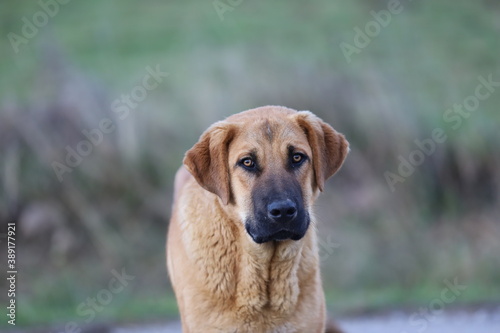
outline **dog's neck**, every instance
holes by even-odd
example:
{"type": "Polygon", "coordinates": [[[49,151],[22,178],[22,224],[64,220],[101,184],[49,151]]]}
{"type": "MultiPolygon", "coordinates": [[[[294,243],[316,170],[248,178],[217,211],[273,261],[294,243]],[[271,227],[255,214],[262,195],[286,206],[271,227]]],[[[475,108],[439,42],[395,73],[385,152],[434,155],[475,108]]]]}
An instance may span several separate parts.
{"type": "Polygon", "coordinates": [[[311,226],[305,237],[298,241],[289,240],[283,241],[273,241],[260,244],[255,243],[247,233],[241,220],[234,220],[234,224],[239,226],[235,232],[234,237],[239,238],[235,243],[239,245],[238,252],[239,252],[237,265],[239,274],[236,278],[234,299],[241,316],[251,318],[257,314],[268,313],[278,316],[284,316],[294,311],[301,289],[300,277],[318,278],[317,266],[312,261],[317,260],[316,250],[312,247],[315,229],[311,226]],[[300,259],[305,257],[312,262],[306,262],[300,259]]]}
{"type": "Polygon", "coordinates": [[[237,318],[255,318],[265,313],[276,317],[285,317],[294,311],[301,291],[301,281],[319,278],[319,273],[314,261],[317,261],[317,252],[313,247],[315,234],[312,225],[304,238],[298,241],[274,241],[261,244],[255,243],[247,233],[242,222],[235,216],[229,216],[226,210],[221,208],[221,203],[217,202],[212,206],[206,206],[205,217],[199,219],[205,224],[203,228],[195,228],[191,229],[189,224],[185,225],[186,231],[195,239],[199,237],[214,238],[209,241],[191,243],[207,246],[195,249],[190,253],[199,269],[208,293],[215,293],[220,298],[225,299],[228,306],[233,309],[238,309],[237,318]],[[206,257],[208,252],[214,254],[209,256],[220,260],[212,262],[207,262],[202,259],[206,257]],[[233,221],[221,221],[212,217],[216,216],[233,221]],[[308,258],[307,261],[300,258],[308,258]]]}
{"type": "Polygon", "coordinates": [[[263,309],[283,315],[294,310],[300,290],[298,274],[303,248],[303,241],[294,241],[270,242],[262,244],[256,244],[244,233],[242,237],[241,259],[240,263],[241,267],[236,288],[236,301],[238,306],[244,313],[240,314],[251,316],[253,311],[261,313],[263,309]]]}

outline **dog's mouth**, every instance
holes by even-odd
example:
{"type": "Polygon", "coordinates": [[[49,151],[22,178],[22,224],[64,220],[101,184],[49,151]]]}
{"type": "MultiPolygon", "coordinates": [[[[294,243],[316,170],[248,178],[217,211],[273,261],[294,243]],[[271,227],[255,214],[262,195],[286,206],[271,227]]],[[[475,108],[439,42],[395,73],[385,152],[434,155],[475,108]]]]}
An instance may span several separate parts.
{"type": "Polygon", "coordinates": [[[279,241],[292,240],[296,241],[299,240],[304,237],[305,233],[303,234],[299,234],[291,231],[285,230],[281,230],[275,233],[268,235],[259,235],[254,233],[248,228],[247,227],[247,231],[249,235],[250,235],[254,242],[260,244],[272,241],[279,241]]]}
{"type": "Polygon", "coordinates": [[[284,230],[283,230],[269,236],[270,240],[280,241],[289,240],[287,239],[295,240],[299,240],[305,235],[301,235],[290,231],[284,230]]]}

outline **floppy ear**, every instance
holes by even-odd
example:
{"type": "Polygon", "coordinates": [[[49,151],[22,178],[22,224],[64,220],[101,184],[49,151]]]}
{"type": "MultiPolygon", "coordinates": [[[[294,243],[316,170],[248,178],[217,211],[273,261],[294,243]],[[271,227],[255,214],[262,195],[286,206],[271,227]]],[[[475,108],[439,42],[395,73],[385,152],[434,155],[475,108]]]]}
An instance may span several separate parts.
{"type": "Polygon", "coordinates": [[[214,124],[202,134],[199,140],[191,149],[186,152],[183,162],[187,169],[194,177],[203,188],[219,196],[226,206],[230,200],[231,193],[230,188],[230,181],[228,167],[228,146],[234,135],[235,129],[227,123],[222,121],[214,124]]]}
{"type": "Polygon", "coordinates": [[[343,135],[334,130],[331,126],[323,121],[318,117],[308,111],[301,111],[296,114],[298,124],[302,127],[307,137],[312,150],[312,160],[316,183],[321,192],[323,190],[325,181],[339,170],[345,159],[349,150],[349,144],[343,135]]]}

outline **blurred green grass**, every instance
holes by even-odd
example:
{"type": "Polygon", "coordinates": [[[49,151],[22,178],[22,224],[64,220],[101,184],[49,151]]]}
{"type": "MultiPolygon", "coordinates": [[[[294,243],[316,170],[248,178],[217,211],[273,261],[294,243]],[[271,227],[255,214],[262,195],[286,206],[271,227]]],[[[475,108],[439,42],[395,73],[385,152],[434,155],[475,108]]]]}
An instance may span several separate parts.
{"type": "MultiPolygon", "coordinates": [[[[315,112],[347,135],[353,149],[346,164],[317,204],[320,233],[329,234],[341,245],[323,264],[329,304],[333,311],[345,313],[372,308],[420,305],[438,296],[443,278],[462,277],[470,289],[458,302],[498,301],[500,282],[499,213],[500,193],[500,134],[498,130],[500,93],[495,93],[455,132],[441,119],[444,111],[473,93],[480,75],[500,74],[499,6],[493,1],[412,2],[348,64],[339,47],[340,41],[353,42],[353,28],[371,21],[370,10],[386,9],[385,1],[318,1],[313,4],[298,1],[244,2],[220,20],[210,1],[71,1],[16,55],[5,37],[0,40],[0,157],[3,189],[0,193],[0,221],[28,221],[28,210],[39,216],[55,211],[61,216],[59,225],[38,217],[40,225],[22,230],[20,263],[23,269],[19,299],[19,323],[26,326],[80,319],[75,310],[79,303],[106,285],[110,268],[132,267],[141,281],[119,296],[98,316],[99,320],[132,320],[169,317],[176,311],[164,267],[164,235],[168,218],[173,176],[185,152],[209,124],[235,112],[262,105],[279,104],[315,112]],[[64,147],[82,140],[81,130],[95,128],[104,116],[114,120],[118,128],[59,184],[49,162],[64,159],[64,147]],[[444,127],[450,139],[392,194],[382,174],[397,169],[398,155],[407,156],[415,147],[412,140],[427,138],[435,127],[444,127]],[[141,82],[146,67],[158,64],[171,75],[122,122],[110,110],[111,102],[141,82]]],[[[21,31],[21,18],[40,10],[36,2],[5,2],[0,3],[0,35],[21,31]]]]}

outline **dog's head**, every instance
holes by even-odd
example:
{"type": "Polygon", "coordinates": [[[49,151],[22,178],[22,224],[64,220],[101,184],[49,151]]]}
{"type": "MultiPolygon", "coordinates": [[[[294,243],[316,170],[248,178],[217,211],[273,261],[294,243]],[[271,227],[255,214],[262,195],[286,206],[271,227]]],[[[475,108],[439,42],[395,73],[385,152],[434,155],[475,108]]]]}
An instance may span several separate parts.
{"type": "Polygon", "coordinates": [[[325,181],[340,168],[348,152],[348,143],[344,137],[323,121],[308,111],[299,112],[281,107],[262,107],[237,114],[213,125],[203,134],[198,142],[186,153],[184,164],[202,187],[218,196],[227,208],[234,211],[244,225],[247,232],[256,243],[291,239],[298,240],[304,236],[310,223],[310,208],[318,193],[323,190],[325,181]]]}

